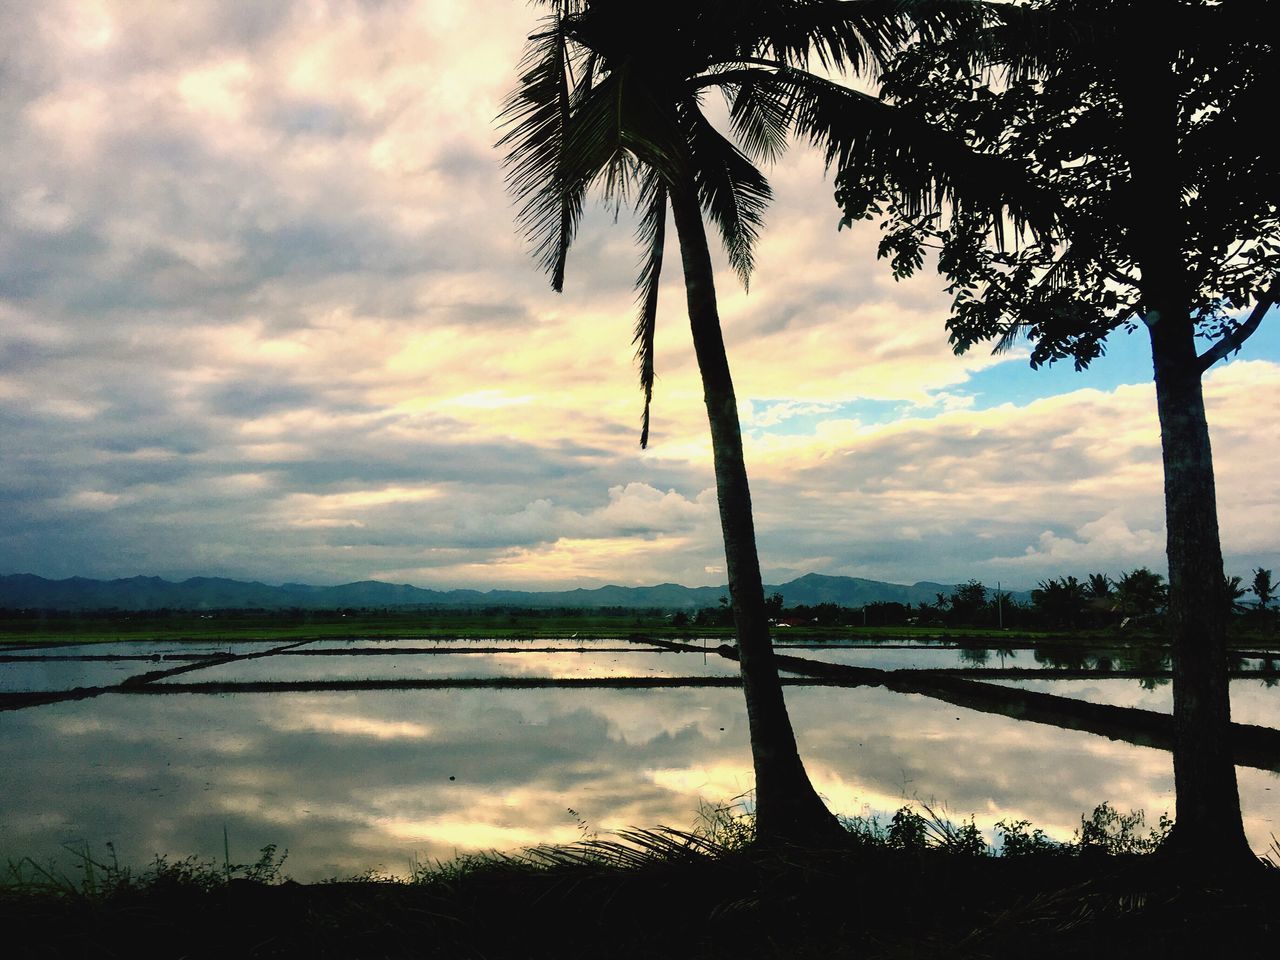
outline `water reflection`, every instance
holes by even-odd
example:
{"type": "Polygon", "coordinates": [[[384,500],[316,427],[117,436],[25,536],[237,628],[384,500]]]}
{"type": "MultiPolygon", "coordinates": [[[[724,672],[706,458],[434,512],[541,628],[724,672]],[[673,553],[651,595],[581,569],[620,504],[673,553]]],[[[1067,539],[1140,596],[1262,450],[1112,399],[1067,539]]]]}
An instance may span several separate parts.
{"type": "MultiPolygon", "coordinates": [[[[301,880],[354,873],[376,865],[397,873],[420,861],[470,849],[573,840],[579,835],[578,816],[601,833],[628,825],[689,825],[700,800],[724,800],[750,788],[751,766],[741,694],[734,689],[590,690],[471,690],[161,697],[107,696],[0,715],[0,763],[8,774],[0,805],[0,856],[54,856],[64,842],[114,843],[125,861],[144,863],[155,852],[221,858],[224,826],[240,860],[270,842],[290,849],[287,871],[301,880]]],[[[944,802],[957,817],[973,813],[984,828],[1005,817],[1025,818],[1063,837],[1100,801],[1146,810],[1151,820],[1173,805],[1169,754],[873,688],[791,687],[787,693],[803,751],[817,787],[841,813],[889,813],[907,797],[944,802]]],[[[1264,849],[1275,831],[1280,784],[1274,774],[1240,769],[1247,830],[1256,848],[1264,849]]]]}
{"type": "Polygon", "coordinates": [[[1009,651],[1004,663],[998,653],[993,662],[977,657],[978,651],[960,648],[932,647],[868,648],[828,646],[798,649],[793,645],[779,652],[797,655],[836,664],[889,670],[896,669],[946,669],[975,666],[1018,666],[1017,651],[1009,651]]]}
{"type": "Polygon", "coordinates": [[[1141,687],[1151,690],[1168,684],[1171,680],[1167,675],[1171,669],[1171,659],[1167,652],[1159,649],[1140,647],[1093,650],[1081,647],[1047,647],[1034,649],[1033,654],[1037,663],[1056,669],[1095,670],[1104,671],[1123,671],[1147,675],[1140,678],[1141,687]]]}
{"type": "Polygon", "coordinates": [[[0,693],[23,691],[48,691],[67,690],[78,687],[117,685],[132,676],[154,668],[149,661],[94,661],[54,659],[41,661],[13,662],[0,665],[0,693]]]}
{"type": "Polygon", "coordinates": [[[68,658],[112,656],[155,657],[220,654],[230,652],[249,652],[255,649],[264,649],[281,642],[268,640],[212,641],[176,640],[170,641],[140,640],[136,641],[110,641],[91,643],[0,648],[6,657],[28,656],[68,658]]]}
{"type": "MultiPolygon", "coordinates": [[[[1169,683],[1149,684],[1128,679],[1101,678],[1048,680],[1034,679],[993,679],[991,683],[1092,702],[1172,714],[1172,688],[1169,683]]],[[[1233,722],[1263,726],[1275,726],[1280,715],[1280,705],[1272,678],[1239,678],[1230,680],[1231,716],[1233,722]]]]}
{"type": "Polygon", "coordinates": [[[309,656],[278,655],[259,659],[221,664],[173,677],[173,682],[239,682],[355,679],[390,679],[537,677],[580,678],[614,677],[736,676],[737,665],[716,655],[615,648],[581,652],[570,650],[538,653],[486,652],[363,656],[359,655],[309,656]]]}
{"type": "Polygon", "coordinates": [[[571,637],[522,639],[518,638],[491,638],[433,639],[414,637],[353,637],[349,638],[328,638],[309,641],[304,648],[308,651],[325,650],[338,650],[350,652],[356,650],[390,651],[401,652],[412,649],[463,649],[474,652],[485,651],[516,651],[526,653],[544,650],[629,649],[639,646],[643,648],[654,649],[641,641],[635,642],[571,637]]]}

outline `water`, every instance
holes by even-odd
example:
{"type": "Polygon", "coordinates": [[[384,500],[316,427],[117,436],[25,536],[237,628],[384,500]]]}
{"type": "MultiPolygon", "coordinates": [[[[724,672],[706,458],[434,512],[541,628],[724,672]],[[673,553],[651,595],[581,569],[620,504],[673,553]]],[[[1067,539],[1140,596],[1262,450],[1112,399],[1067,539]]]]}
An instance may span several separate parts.
{"type": "MultiPolygon", "coordinates": [[[[1172,686],[1168,680],[1146,684],[1130,679],[1101,678],[1052,680],[1030,679],[1005,680],[997,679],[993,683],[1092,702],[1172,714],[1172,686]]],[[[1230,680],[1231,714],[1233,722],[1275,727],[1280,716],[1280,687],[1255,678],[1238,678],[1230,680]]]]}
{"type": "Polygon", "coordinates": [[[143,640],[139,641],[116,641],[19,648],[7,646],[0,648],[0,653],[9,657],[18,656],[72,658],[91,656],[116,656],[147,657],[173,655],[206,655],[233,652],[250,652],[267,649],[281,645],[282,641],[156,641],[143,640]]]}
{"type": "MultiPolygon", "coordinates": [[[[101,851],[110,840],[125,863],[145,864],[157,853],[222,859],[224,828],[235,860],[250,860],[268,842],[290,850],[285,872],[302,881],[353,874],[374,867],[403,875],[416,864],[472,850],[564,842],[626,826],[692,826],[699,803],[725,801],[750,790],[751,764],[742,694],[734,688],[671,689],[481,689],[100,697],[0,713],[0,859],[26,856],[69,863],[64,844],[101,851]]],[[[1121,810],[1144,809],[1150,822],[1173,807],[1170,754],[1081,733],[958,708],[932,699],[873,688],[787,687],[787,696],[805,762],[820,792],[840,813],[888,816],[906,800],[921,799],[989,830],[999,819],[1025,819],[1065,839],[1096,804],[1106,800],[1121,810]]],[[[613,675],[611,662],[683,677],[733,669],[733,664],[697,653],[607,652],[601,647],[587,653],[273,657],[193,671],[179,680],[211,679],[215,669],[280,678],[290,671],[364,670],[378,664],[439,662],[445,671],[526,670],[532,675],[613,675]]],[[[1241,766],[1239,774],[1248,835],[1260,852],[1280,830],[1280,776],[1241,766]]],[[[1017,681],[1050,692],[1159,710],[1168,687],[1146,690],[1133,680],[1017,681]]],[[[1237,719],[1278,725],[1280,690],[1250,679],[1233,682],[1237,719]]],[[[84,664],[147,671],[154,663],[84,664]]],[[[34,665],[0,663],[0,677],[34,665]]]]}
{"type": "MultiPolygon", "coordinates": [[[[525,639],[503,638],[483,638],[440,641],[408,637],[382,638],[355,637],[351,638],[329,638],[306,642],[302,650],[350,650],[367,649],[382,651],[440,647],[475,651],[496,650],[518,650],[526,652],[548,649],[560,650],[658,648],[652,645],[616,640],[598,640],[573,637],[525,639]]],[[[722,641],[709,643],[712,649],[722,641]]]]}
{"type": "MultiPolygon", "coordinates": [[[[815,646],[779,645],[779,653],[843,665],[884,669],[940,669],[1002,666],[1002,661],[997,654],[992,662],[975,663],[973,653],[968,650],[940,647],[904,647],[888,648],[844,647],[831,645],[815,646]]],[[[1035,669],[1040,666],[1032,659],[1029,651],[1014,651],[1004,655],[1003,666],[1035,669]],[[1023,653],[1022,659],[1018,659],[1017,652],[1023,653]]]]}
{"type": "Polygon", "coordinates": [[[477,652],[422,655],[284,655],[222,664],[175,676],[169,682],[184,683],[206,681],[274,681],[364,679],[425,679],[558,678],[737,676],[737,663],[718,656],[664,651],[615,649],[603,651],[558,651],[549,653],[477,652]]]}
{"type": "Polygon", "coordinates": [[[64,690],[81,687],[118,685],[133,675],[180,664],[176,663],[141,661],[89,661],[59,658],[54,660],[0,663],[0,693],[24,691],[37,692],[64,690]]]}

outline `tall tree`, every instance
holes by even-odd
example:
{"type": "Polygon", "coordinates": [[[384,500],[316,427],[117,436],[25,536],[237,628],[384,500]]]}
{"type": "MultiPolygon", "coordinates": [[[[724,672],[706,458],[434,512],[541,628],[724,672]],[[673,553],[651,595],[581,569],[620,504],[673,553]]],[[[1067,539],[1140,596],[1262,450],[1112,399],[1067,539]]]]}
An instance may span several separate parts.
{"type": "Polygon", "coordinates": [[[1122,573],[1115,585],[1115,593],[1120,610],[1127,618],[1140,619],[1152,617],[1168,604],[1168,589],[1163,576],[1145,567],[1141,567],[1122,573]]]}
{"type": "Polygon", "coordinates": [[[799,756],[771,647],[734,389],[721,330],[705,216],[720,234],[730,262],[745,285],[752,271],[754,248],[771,189],[755,163],[779,156],[792,129],[808,130],[836,111],[825,107],[826,100],[849,92],[804,70],[812,54],[830,69],[861,68],[904,40],[910,20],[895,2],[667,0],[645,4],[557,0],[528,46],[518,85],[503,110],[509,186],[522,204],[518,217],[556,291],[563,287],[567,253],[592,186],[617,203],[633,201],[640,215],[638,237],[645,251],[638,283],[640,310],[634,333],[644,401],[641,446],[648,444],[658,290],[670,210],[684,272],[686,299],[711,436],[718,500],[755,769],[757,828],[760,838],[809,840],[839,836],[840,827],[815,792],[799,756]],[[702,95],[710,89],[724,92],[735,142],[718,130],[703,111],[702,95]]]}
{"type": "Polygon", "coordinates": [[[970,626],[986,625],[991,618],[988,614],[990,607],[987,594],[987,588],[979,581],[972,579],[965,583],[957,586],[948,598],[949,606],[948,623],[970,626]]]}
{"type": "Polygon", "coordinates": [[[1257,609],[1265,611],[1275,596],[1275,588],[1272,581],[1272,573],[1269,569],[1255,568],[1250,590],[1257,598],[1257,609]]]}
{"type": "Polygon", "coordinates": [[[1235,575],[1231,576],[1224,576],[1222,587],[1222,601],[1227,616],[1229,617],[1243,610],[1242,604],[1238,603],[1247,591],[1242,582],[1242,577],[1235,575]]]}
{"type": "Polygon", "coordinates": [[[1048,624],[1073,629],[1078,626],[1085,610],[1087,595],[1085,587],[1073,576],[1067,576],[1062,578],[1040,581],[1037,589],[1032,590],[1032,601],[1048,624]]]}
{"type": "Polygon", "coordinates": [[[1051,229],[1027,233],[1015,222],[954,206],[944,210],[946,171],[866,153],[845,168],[837,194],[848,221],[883,215],[882,253],[900,276],[916,271],[931,246],[955,296],[948,328],[957,353],[986,340],[1002,351],[1024,336],[1032,345],[1032,365],[1070,358],[1081,368],[1103,354],[1108,334],[1145,327],[1150,340],[1163,454],[1169,584],[1168,622],[1174,648],[1176,824],[1169,843],[1199,864],[1239,863],[1247,856],[1232,756],[1221,747],[1230,739],[1222,562],[1213,469],[1201,381],[1207,368],[1240,348],[1280,296],[1280,156],[1256,134],[1272,122],[1280,65],[1265,0],[1169,0],[1153,25],[1151,6],[1132,0],[1033,0],[994,6],[988,23],[967,35],[918,43],[884,79],[885,101],[964,140],[973,151],[1018,161],[1032,185],[1060,208],[1051,229]]]}
{"type": "Polygon", "coordinates": [[[1105,574],[1099,573],[1093,573],[1088,576],[1088,580],[1084,587],[1085,596],[1093,601],[1104,600],[1110,597],[1113,584],[1105,574]]]}

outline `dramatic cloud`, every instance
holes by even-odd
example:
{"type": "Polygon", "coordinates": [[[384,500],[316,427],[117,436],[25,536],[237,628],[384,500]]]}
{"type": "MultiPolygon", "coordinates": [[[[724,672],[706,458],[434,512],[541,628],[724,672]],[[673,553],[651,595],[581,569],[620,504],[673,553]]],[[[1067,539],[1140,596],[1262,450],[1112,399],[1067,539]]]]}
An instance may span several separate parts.
{"type": "MultiPolygon", "coordinates": [[[[430,0],[151,4],[70,1],[6,6],[0,16],[0,132],[6,145],[0,212],[0,571],[64,575],[201,574],[324,582],[376,577],[433,585],[552,586],[655,582],[718,583],[723,576],[705,417],[674,254],[661,287],[652,445],[638,450],[640,402],[631,348],[637,256],[629,213],[588,209],[571,256],[564,295],[551,294],[513,225],[494,123],[536,11],[519,2],[430,0]]],[[[1026,387],[1021,358],[952,354],[942,326],[948,299],[934,276],[897,284],[875,256],[875,229],[841,231],[819,157],[799,146],[771,174],[775,191],[748,296],[719,257],[720,307],[742,408],[767,577],[777,580],[812,570],[903,580],[979,577],[1025,586],[1048,574],[1161,563],[1162,514],[1158,448],[1150,386],[1126,385],[1111,357],[1069,385],[1052,371],[1026,387]]],[[[1208,381],[1226,548],[1237,570],[1280,561],[1274,540],[1276,425],[1256,412],[1274,406],[1280,382],[1274,342],[1215,372],[1208,381]]]]}

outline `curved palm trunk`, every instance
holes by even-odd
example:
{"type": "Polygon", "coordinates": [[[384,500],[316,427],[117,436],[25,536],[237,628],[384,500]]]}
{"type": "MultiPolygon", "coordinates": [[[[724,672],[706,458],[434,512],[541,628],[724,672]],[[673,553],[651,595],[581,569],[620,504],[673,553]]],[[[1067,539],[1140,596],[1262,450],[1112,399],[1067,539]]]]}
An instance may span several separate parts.
{"type": "Polygon", "coordinates": [[[672,187],[670,194],[683,265],[690,322],[709,421],[729,586],[740,651],[740,669],[747,709],[756,784],[757,833],[760,839],[810,841],[836,838],[845,834],[814,790],[801,761],[786,707],[769,636],[737,407],[718,315],[710,252],[694,186],[688,183],[672,187]]]}

